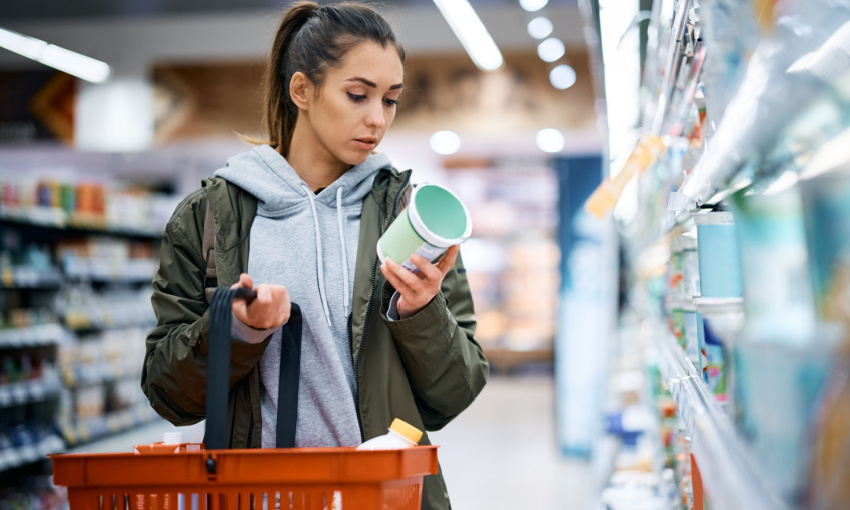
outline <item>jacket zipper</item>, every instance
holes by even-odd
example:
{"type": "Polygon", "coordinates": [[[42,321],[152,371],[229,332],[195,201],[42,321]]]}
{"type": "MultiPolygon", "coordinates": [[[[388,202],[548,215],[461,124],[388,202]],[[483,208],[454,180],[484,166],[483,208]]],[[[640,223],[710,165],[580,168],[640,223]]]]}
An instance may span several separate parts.
{"type": "MultiPolygon", "coordinates": [[[[363,333],[359,350],[356,357],[354,365],[354,378],[357,385],[354,402],[355,400],[356,413],[361,437],[361,441],[365,441],[365,434],[360,410],[359,397],[360,393],[359,366],[361,355],[364,350],[369,321],[370,313],[376,287],[376,274],[379,258],[376,254],[372,269],[371,278],[371,289],[370,296],[367,306],[363,333]]],[[[409,172],[402,185],[397,192],[394,198],[392,211],[386,223],[382,229],[381,236],[385,233],[397,213],[398,201],[401,194],[407,186],[411,175],[409,172]]],[[[349,334],[350,346],[353,354],[353,346],[352,315],[349,316],[349,334]]]]}

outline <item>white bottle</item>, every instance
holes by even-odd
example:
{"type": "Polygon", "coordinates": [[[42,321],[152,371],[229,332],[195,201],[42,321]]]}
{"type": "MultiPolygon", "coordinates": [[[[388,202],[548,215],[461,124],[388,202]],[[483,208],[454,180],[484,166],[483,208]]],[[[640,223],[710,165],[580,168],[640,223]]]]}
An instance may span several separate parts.
{"type": "Polygon", "coordinates": [[[415,447],[422,438],[423,432],[409,424],[397,418],[395,418],[389,428],[387,434],[370,439],[357,447],[357,450],[364,450],[368,451],[381,450],[403,449],[415,447]]]}

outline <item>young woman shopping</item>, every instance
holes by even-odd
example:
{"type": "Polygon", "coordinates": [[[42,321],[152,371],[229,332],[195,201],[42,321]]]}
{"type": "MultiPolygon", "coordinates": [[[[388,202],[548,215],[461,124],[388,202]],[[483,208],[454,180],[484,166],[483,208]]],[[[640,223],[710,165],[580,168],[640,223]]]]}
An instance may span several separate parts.
{"type": "MultiPolygon", "coordinates": [[[[160,267],[154,279],[152,301],[159,325],[149,333],[141,385],[156,412],[176,425],[189,425],[204,419],[210,309],[204,291],[215,284],[207,277],[208,261],[203,249],[204,228],[214,224],[213,256],[218,286],[255,288],[258,297],[250,304],[234,300],[228,430],[231,448],[353,446],[384,433],[394,417],[400,418],[423,430],[439,430],[471,404],[486,383],[490,369],[474,336],[476,322],[469,288],[457,246],[451,248],[435,265],[421,258],[413,260],[421,271],[412,273],[389,260],[377,270],[376,241],[404,205],[412,174],[395,170],[387,157],[374,151],[392,123],[402,88],[405,53],[386,21],[370,7],[351,3],[324,5],[301,1],[286,10],[274,40],[266,75],[266,122],[270,139],[233,158],[179,205],[164,232],[160,267]],[[279,395],[285,375],[281,369],[282,333],[297,312],[301,319],[302,343],[295,404],[284,404],[279,395]],[[280,445],[276,434],[279,402],[282,415],[295,423],[293,445],[280,445]]],[[[441,473],[424,479],[423,509],[442,509],[451,507],[441,473]]]]}

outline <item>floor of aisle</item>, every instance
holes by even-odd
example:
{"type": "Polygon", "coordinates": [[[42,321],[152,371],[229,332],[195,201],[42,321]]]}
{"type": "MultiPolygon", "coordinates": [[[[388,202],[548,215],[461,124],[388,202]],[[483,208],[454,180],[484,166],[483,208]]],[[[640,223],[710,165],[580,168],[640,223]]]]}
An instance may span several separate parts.
{"type": "Polygon", "coordinates": [[[554,424],[554,380],[550,376],[492,377],[479,398],[462,414],[441,431],[430,434],[433,443],[440,445],[439,455],[454,510],[506,510],[510,509],[559,510],[589,510],[593,503],[593,477],[590,462],[562,457],[556,447],[554,424]]]}

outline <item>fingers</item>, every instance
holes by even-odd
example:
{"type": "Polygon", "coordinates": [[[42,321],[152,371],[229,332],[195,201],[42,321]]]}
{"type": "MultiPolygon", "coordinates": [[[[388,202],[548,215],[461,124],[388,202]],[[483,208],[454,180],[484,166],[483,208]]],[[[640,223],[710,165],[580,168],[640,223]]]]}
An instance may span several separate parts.
{"type": "Polygon", "coordinates": [[[240,276],[239,281],[231,286],[230,289],[234,289],[242,287],[245,287],[253,289],[254,285],[253,280],[247,273],[242,273],[240,276]]]}
{"type": "Polygon", "coordinates": [[[423,294],[426,290],[425,281],[415,274],[409,271],[391,259],[388,258],[382,268],[382,272],[385,276],[398,291],[403,293],[408,289],[415,294],[423,294]]]}
{"type": "Polygon", "coordinates": [[[437,265],[437,269],[441,272],[443,279],[446,276],[455,263],[459,252],[459,245],[450,246],[442,258],[437,265]]]}

